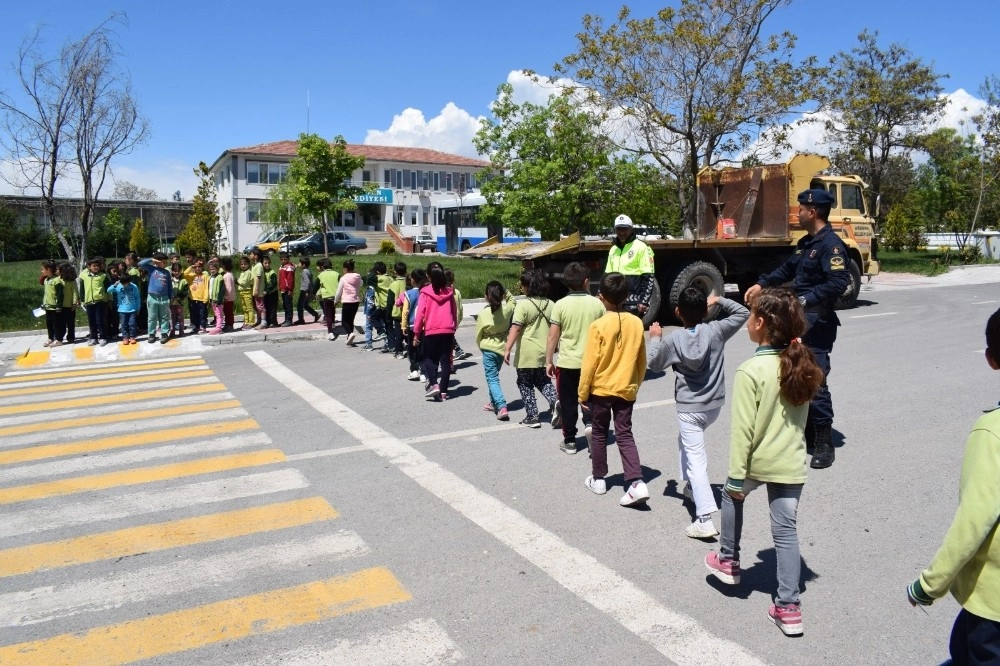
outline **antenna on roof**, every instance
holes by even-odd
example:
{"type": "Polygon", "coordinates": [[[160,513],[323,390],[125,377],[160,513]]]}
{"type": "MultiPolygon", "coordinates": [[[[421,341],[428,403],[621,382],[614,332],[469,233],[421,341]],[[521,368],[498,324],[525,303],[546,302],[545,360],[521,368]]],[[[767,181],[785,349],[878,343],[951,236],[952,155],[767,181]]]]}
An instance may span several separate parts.
{"type": "Polygon", "coordinates": [[[310,92],[311,91],[307,90],[307,122],[306,133],[309,134],[310,116],[310,92]]]}

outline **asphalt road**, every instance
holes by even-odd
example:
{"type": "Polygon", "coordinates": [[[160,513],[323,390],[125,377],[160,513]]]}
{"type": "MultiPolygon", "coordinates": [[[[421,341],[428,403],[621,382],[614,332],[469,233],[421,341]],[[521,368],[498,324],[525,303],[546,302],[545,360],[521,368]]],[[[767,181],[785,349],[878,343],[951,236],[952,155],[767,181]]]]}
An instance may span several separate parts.
{"type": "MultiPolygon", "coordinates": [[[[401,360],[326,341],[231,346],[144,363],[11,372],[0,379],[0,647],[0,663],[119,663],[147,657],[154,663],[547,663],[939,664],[947,658],[947,637],[958,606],[946,598],[924,613],[907,605],[903,589],[932,557],[955,509],[961,456],[967,432],[981,411],[997,403],[996,381],[983,358],[985,320],[1000,304],[997,284],[863,292],[861,306],[843,314],[830,380],[836,412],[837,462],[830,470],[811,471],[798,514],[803,566],[804,637],[787,639],[765,617],[775,585],[774,554],[764,496],[749,497],[744,530],[742,586],[726,587],[707,575],[701,558],[717,544],[684,537],[691,510],[679,496],[672,373],[648,377],[640,392],[633,425],[652,498],[646,511],[621,508],[621,464],[611,447],[608,495],[595,497],[582,484],[590,469],[585,449],[573,457],[558,451],[559,433],[516,426],[523,414],[511,369],[502,374],[505,393],[515,409],[507,426],[480,410],[487,397],[478,357],[460,363],[447,403],[429,403],[401,360]]],[[[728,407],[709,432],[710,476],[718,489],[725,478],[729,421],[728,407]]],[[[726,349],[728,376],[754,349],[742,333],[726,349]]],[[[463,327],[458,341],[474,351],[473,329],[463,327]]]]}

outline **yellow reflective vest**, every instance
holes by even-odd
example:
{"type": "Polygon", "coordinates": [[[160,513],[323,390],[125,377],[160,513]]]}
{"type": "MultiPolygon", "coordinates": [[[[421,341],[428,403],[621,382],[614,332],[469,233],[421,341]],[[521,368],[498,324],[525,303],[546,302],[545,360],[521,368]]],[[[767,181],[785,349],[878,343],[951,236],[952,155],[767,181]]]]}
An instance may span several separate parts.
{"type": "Polygon", "coordinates": [[[613,244],[609,252],[605,273],[618,272],[626,276],[637,276],[654,273],[653,251],[642,241],[635,238],[621,248],[617,244],[613,244]]]}

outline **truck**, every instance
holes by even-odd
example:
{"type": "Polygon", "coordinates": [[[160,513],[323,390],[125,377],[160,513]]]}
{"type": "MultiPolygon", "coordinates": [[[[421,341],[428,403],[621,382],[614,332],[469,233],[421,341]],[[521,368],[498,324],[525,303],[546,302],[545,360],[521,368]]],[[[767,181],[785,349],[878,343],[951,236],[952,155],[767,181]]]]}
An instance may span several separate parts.
{"type": "MultiPolygon", "coordinates": [[[[734,285],[740,296],[763,274],[775,269],[794,252],[795,244],[805,233],[797,224],[797,194],[805,189],[825,188],[834,198],[829,220],[834,231],[844,240],[849,256],[850,284],[838,301],[837,308],[855,307],[864,275],[870,279],[880,271],[875,255],[875,220],[865,197],[865,183],[858,175],[828,175],[829,159],[812,153],[798,153],[784,163],[747,167],[703,168],[698,177],[697,227],[689,238],[645,240],[654,253],[656,279],[650,305],[643,322],[647,326],[654,321],[671,321],[680,293],[693,285],[709,295],[724,296],[727,284],[734,285]]],[[[595,289],[605,268],[611,240],[587,240],[577,232],[557,241],[502,243],[495,237],[459,254],[463,256],[519,260],[524,268],[540,268],[549,276],[554,298],[566,292],[560,281],[563,267],[577,260],[591,268],[591,285],[595,289]]]]}

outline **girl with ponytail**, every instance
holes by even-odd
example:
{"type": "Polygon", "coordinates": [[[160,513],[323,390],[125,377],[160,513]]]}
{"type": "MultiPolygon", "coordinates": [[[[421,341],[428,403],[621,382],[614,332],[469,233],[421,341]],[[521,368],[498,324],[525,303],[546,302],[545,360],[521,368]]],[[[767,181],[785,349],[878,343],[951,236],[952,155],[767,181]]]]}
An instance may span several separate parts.
{"type": "Polygon", "coordinates": [[[810,401],[823,381],[823,374],[810,351],[800,340],[807,327],[805,313],[794,293],[786,288],[765,288],[752,300],[747,327],[750,339],[758,345],[755,355],[739,367],[734,380],[729,474],[722,496],[722,526],[719,552],[710,552],[704,560],[709,571],[724,583],[736,585],[740,582],[739,550],[745,497],[756,488],[766,485],[777,564],[778,591],[767,615],[785,635],[798,635],[803,632],[799,593],[800,557],[797,533],[797,508],[806,476],[805,428],[810,401]]]}

